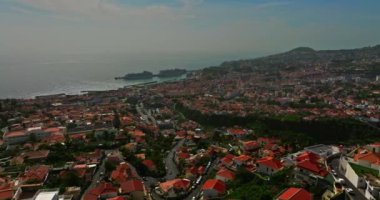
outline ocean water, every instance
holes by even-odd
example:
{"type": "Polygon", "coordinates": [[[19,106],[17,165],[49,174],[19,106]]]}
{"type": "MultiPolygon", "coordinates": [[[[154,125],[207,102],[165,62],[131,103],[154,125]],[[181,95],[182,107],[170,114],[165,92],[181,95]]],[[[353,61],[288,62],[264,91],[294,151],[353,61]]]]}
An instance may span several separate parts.
{"type": "Polygon", "coordinates": [[[140,72],[146,70],[156,73],[160,70],[164,69],[179,68],[191,70],[218,64],[224,60],[222,57],[209,57],[197,55],[191,56],[162,55],[148,56],[98,55],[65,55],[67,56],[57,55],[58,56],[41,57],[8,57],[2,58],[0,55],[0,98],[29,98],[40,95],[63,93],[70,94],[78,94],[82,91],[91,90],[106,90],[115,89],[130,85],[137,84],[153,80],[134,81],[114,80],[115,77],[122,76],[128,73],[140,72]]]}

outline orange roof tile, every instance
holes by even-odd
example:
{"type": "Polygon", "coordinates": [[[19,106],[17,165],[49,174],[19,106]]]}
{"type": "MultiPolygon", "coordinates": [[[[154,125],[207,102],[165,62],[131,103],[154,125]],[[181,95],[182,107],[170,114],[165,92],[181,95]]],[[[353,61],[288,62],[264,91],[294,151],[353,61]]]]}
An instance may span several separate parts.
{"type": "Polygon", "coordinates": [[[280,200],[310,200],[312,199],[312,195],[309,192],[302,188],[289,188],[283,192],[277,199],[280,200]]]}

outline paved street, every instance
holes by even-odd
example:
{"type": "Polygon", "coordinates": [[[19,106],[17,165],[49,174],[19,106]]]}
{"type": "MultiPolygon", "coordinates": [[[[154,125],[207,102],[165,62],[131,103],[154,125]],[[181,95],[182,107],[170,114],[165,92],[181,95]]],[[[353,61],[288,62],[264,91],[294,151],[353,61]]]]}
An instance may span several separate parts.
{"type": "Polygon", "coordinates": [[[339,158],[335,158],[337,159],[332,160],[331,164],[332,168],[336,171],[337,175],[337,176],[335,177],[344,179],[347,186],[346,187],[352,188],[354,192],[354,195],[352,195],[348,194],[349,198],[351,198],[353,200],[367,200],[363,194],[340,172],[339,167],[339,158]]]}
{"type": "Polygon", "coordinates": [[[84,196],[84,194],[85,194],[91,189],[95,187],[96,187],[96,186],[98,182],[101,178],[101,174],[104,174],[105,172],[105,160],[107,159],[103,158],[101,161],[101,164],[99,165],[97,170],[95,174],[93,175],[91,184],[89,185],[83,194],[81,198],[82,200],[84,196]]]}
{"type": "Polygon", "coordinates": [[[163,177],[167,180],[173,179],[177,177],[179,173],[178,168],[175,162],[174,161],[174,157],[176,150],[182,146],[184,145],[185,139],[182,139],[173,147],[166,157],[164,163],[165,161],[166,172],[167,172],[165,177],[163,177]]]}
{"type": "Polygon", "coordinates": [[[197,197],[201,191],[201,189],[203,185],[206,180],[207,176],[211,173],[212,169],[219,161],[219,159],[215,159],[212,163],[210,168],[206,174],[204,175],[203,176],[202,180],[198,185],[185,199],[186,200],[192,200],[193,197],[197,197]]]}

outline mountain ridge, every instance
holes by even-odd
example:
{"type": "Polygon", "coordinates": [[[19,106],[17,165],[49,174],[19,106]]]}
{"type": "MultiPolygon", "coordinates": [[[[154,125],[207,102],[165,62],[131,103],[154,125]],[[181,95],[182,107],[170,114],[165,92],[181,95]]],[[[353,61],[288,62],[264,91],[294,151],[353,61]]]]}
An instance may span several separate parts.
{"type": "Polygon", "coordinates": [[[265,67],[267,71],[268,70],[278,70],[291,65],[295,67],[309,66],[316,65],[330,65],[334,63],[344,64],[370,62],[380,62],[380,45],[351,49],[329,50],[315,50],[309,47],[298,47],[291,50],[285,52],[252,59],[248,59],[229,61],[224,62],[220,65],[218,67],[229,70],[236,70],[238,71],[242,69],[257,70],[264,70],[265,67]]]}

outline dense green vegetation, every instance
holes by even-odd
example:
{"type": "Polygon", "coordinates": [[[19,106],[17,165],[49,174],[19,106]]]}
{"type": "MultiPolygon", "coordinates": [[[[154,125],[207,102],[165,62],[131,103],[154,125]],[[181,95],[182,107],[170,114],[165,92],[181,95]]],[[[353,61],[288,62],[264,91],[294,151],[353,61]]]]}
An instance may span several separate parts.
{"type": "Polygon", "coordinates": [[[242,168],[237,170],[236,176],[236,180],[233,182],[227,184],[229,189],[227,199],[254,200],[273,200],[274,196],[278,194],[283,190],[290,187],[298,186],[291,183],[291,168],[283,170],[272,176],[270,180],[266,181],[242,168]]]}
{"type": "Polygon", "coordinates": [[[258,114],[246,116],[244,117],[226,114],[221,115],[211,114],[203,114],[199,111],[188,108],[180,104],[177,104],[176,109],[184,114],[188,118],[206,126],[225,127],[230,127],[236,125],[255,128],[260,127],[260,130],[263,134],[277,136],[283,138],[288,138],[290,132],[292,137],[295,136],[308,140],[312,143],[323,143],[327,144],[334,143],[368,143],[380,138],[380,133],[368,125],[356,120],[350,119],[319,118],[319,119],[308,121],[302,120],[302,118],[296,115],[269,116],[268,114],[258,114]],[[289,134],[280,134],[285,132],[289,134]]]}

